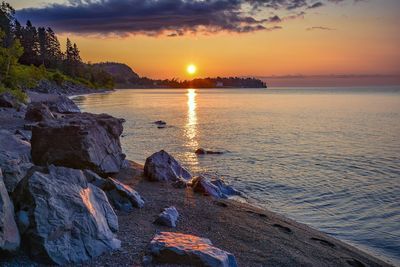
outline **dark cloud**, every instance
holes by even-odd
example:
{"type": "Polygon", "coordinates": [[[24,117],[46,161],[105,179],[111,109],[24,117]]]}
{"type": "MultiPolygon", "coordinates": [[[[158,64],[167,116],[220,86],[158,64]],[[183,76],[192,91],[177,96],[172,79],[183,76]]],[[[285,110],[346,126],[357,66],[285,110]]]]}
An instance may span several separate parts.
{"type": "Polygon", "coordinates": [[[69,0],[68,4],[52,4],[44,7],[23,9],[16,12],[19,20],[24,21],[30,18],[34,24],[50,26],[61,32],[71,32],[81,34],[96,34],[107,35],[114,34],[118,35],[143,34],[154,36],[161,34],[171,36],[180,36],[190,33],[202,32],[207,33],[225,32],[244,33],[265,30],[278,29],[279,26],[270,27],[270,23],[280,23],[283,19],[276,15],[269,18],[262,18],[260,11],[267,9],[280,10],[298,10],[298,14],[304,15],[304,9],[321,7],[324,2],[341,2],[345,0],[322,0],[318,2],[310,0],[181,0],[69,0]]]}

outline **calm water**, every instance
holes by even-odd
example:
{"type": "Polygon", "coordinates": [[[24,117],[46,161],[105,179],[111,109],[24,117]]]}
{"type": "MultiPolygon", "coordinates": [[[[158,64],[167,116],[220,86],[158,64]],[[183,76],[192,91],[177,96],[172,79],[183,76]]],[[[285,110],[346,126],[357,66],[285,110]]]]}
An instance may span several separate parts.
{"type": "Polygon", "coordinates": [[[301,222],[305,223],[347,242],[363,247],[400,265],[400,87],[387,88],[297,89],[255,89],[121,90],[111,94],[92,95],[75,99],[83,110],[96,113],[104,112],[126,119],[123,146],[128,158],[144,163],[147,156],[161,149],[165,149],[176,157],[195,173],[218,174],[235,187],[246,193],[251,201],[301,222]],[[228,152],[223,155],[197,157],[193,152],[199,147],[228,152]],[[169,128],[159,129],[151,122],[161,120],[168,122],[169,128]]]}

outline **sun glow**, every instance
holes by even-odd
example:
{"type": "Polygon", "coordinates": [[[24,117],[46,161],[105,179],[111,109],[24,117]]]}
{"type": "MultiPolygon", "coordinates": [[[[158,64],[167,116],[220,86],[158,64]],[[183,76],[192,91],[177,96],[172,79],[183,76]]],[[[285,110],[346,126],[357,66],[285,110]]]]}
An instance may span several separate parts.
{"type": "Polygon", "coordinates": [[[197,71],[197,67],[193,64],[191,64],[187,66],[187,73],[190,75],[194,75],[197,71]]]}

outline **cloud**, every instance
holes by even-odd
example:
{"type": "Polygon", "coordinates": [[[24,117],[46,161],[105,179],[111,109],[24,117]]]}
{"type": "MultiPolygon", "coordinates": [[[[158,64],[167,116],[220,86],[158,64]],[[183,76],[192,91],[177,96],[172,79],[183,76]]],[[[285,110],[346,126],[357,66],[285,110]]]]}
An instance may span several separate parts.
{"type": "Polygon", "coordinates": [[[310,31],[319,30],[326,31],[333,31],[337,29],[321,26],[312,26],[314,27],[310,27],[305,30],[310,31]]]}
{"type": "Polygon", "coordinates": [[[299,13],[303,18],[306,9],[319,7],[323,5],[322,1],[338,3],[345,0],[322,0],[318,2],[311,0],[187,0],[69,0],[68,4],[51,4],[43,7],[22,9],[17,11],[17,18],[22,21],[29,19],[36,25],[45,26],[51,26],[59,32],[65,32],[82,34],[118,35],[123,36],[132,34],[179,36],[192,33],[216,33],[221,32],[244,33],[259,31],[268,31],[282,27],[278,26],[269,26],[291,18],[297,18],[299,13]],[[262,17],[262,11],[268,9],[288,11],[297,10],[297,14],[282,18],[277,15],[267,18],[262,17]]]}

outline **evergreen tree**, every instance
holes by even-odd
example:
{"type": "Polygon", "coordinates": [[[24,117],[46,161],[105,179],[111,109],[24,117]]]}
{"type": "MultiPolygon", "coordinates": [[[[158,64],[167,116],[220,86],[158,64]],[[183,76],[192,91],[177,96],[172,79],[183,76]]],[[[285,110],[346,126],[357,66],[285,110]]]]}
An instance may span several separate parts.
{"type": "Polygon", "coordinates": [[[49,67],[52,68],[57,68],[60,66],[62,59],[63,55],[61,51],[60,44],[60,43],[56,35],[53,30],[49,27],[46,31],[47,39],[47,50],[49,62],[49,67]]]}
{"type": "Polygon", "coordinates": [[[38,34],[36,29],[29,20],[28,20],[25,28],[23,29],[22,34],[22,38],[21,42],[24,49],[24,53],[20,59],[20,63],[27,65],[33,64],[34,65],[40,65],[39,52],[40,50],[39,45],[38,34]]]}
{"type": "Polygon", "coordinates": [[[42,64],[45,66],[48,66],[49,61],[48,52],[48,42],[47,33],[44,27],[39,27],[37,31],[38,33],[39,50],[40,62],[42,64]]]}
{"type": "Polygon", "coordinates": [[[2,34],[2,40],[1,42],[3,47],[8,47],[12,45],[13,41],[13,35],[12,31],[15,12],[15,11],[11,6],[11,5],[3,1],[0,6],[0,29],[3,33],[2,34]]]}

